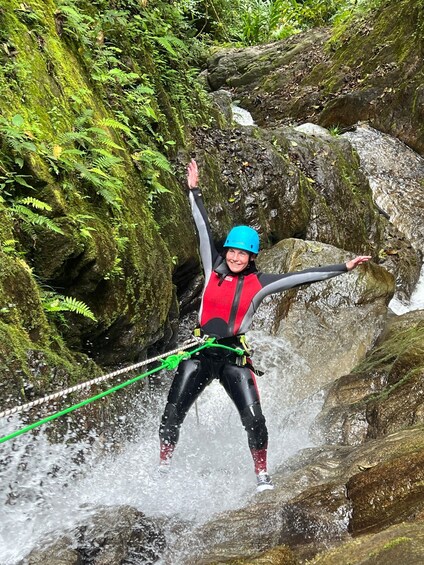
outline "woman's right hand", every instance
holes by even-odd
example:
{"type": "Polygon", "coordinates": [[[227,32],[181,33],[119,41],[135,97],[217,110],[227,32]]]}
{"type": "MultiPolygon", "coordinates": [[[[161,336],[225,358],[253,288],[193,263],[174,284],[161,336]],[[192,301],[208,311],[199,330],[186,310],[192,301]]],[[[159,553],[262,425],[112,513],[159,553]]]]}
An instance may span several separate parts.
{"type": "Polygon", "coordinates": [[[196,161],[193,158],[188,165],[187,168],[187,180],[188,186],[190,190],[196,189],[198,185],[198,169],[196,161]]]}

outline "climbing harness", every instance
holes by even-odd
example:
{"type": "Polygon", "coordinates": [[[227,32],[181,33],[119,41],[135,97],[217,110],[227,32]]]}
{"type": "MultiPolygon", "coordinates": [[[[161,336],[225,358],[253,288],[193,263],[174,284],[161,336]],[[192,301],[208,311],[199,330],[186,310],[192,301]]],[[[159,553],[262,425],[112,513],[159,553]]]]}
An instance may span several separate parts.
{"type": "Polygon", "coordinates": [[[169,352],[166,357],[158,356],[147,360],[113,372],[36,400],[29,403],[6,410],[0,413],[0,418],[28,410],[33,407],[40,405],[51,400],[63,397],[73,392],[85,389],[114,377],[131,371],[142,366],[150,364],[160,360],[160,365],[137,376],[78,403],[70,406],[63,410],[53,414],[0,438],[0,444],[25,433],[48,422],[58,418],[117,391],[146,377],[162,370],[172,370],[178,367],[179,363],[206,348],[211,347],[225,349],[233,352],[240,357],[246,353],[241,349],[232,347],[217,343],[215,338],[205,336],[187,342],[177,349],[169,352]],[[189,351],[184,351],[196,345],[199,346],[189,351]]]}

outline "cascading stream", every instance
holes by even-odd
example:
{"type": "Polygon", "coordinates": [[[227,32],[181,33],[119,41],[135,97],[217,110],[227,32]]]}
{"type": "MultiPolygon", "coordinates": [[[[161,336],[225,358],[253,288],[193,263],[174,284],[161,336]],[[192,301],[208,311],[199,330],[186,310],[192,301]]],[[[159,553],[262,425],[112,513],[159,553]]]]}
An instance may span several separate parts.
{"type": "MultiPolygon", "coordinates": [[[[201,396],[197,404],[199,420],[193,407],[184,423],[170,474],[164,477],[158,475],[158,427],[170,380],[170,373],[164,373],[160,378],[161,385],[135,398],[128,413],[120,419],[118,426],[125,430],[128,422],[135,423],[138,433],[121,442],[120,448],[108,449],[94,432],[85,435],[84,441],[75,439],[77,432],[69,432],[62,443],[50,443],[45,428],[40,429],[33,435],[27,434],[2,445],[0,455],[0,564],[15,565],[30,551],[49,537],[55,539],[94,513],[99,506],[128,504],[137,508],[152,518],[164,518],[168,546],[173,565],[183,562],[187,555],[172,553],[177,535],[172,525],[177,523],[189,529],[202,524],[218,513],[243,506],[255,495],[255,477],[245,434],[236,410],[217,381],[212,383],[201,396]]],[[[271,472],[296,452],[312,444],[307,431],[321,409],[322,399],[320,393],[305,400],[303,376],[308,372],[305,360],[291,350],[283,340],[258,331],[251,331],[248,339],[255,349],[255,364],[267,373],[258,379],[263,407],[269,430],[269,467],[271,472]]],[[[423,307],[424,277],[423,273],[409,305],[392,303],[390,307],[397,313],[423,307]]],[[[5,435],[22,425],[16,416],[7,421],[0,421],[0,434],[5,435]]],[[[377,136],[379,151],[383,151],[383,134],[362,132],[366,139],[377,136]]],[[[390,189],[380,201],[382,207],[397,185],[391,177],[390,189]]],[[[382,180],[388,171],[377,172],[373,161],[374,173],[382,180]]],[[[401,153],[397,150],[396,164],[401,162],[401,153]]],[[[374,154],[372,144],[368,143],[367,150],[374,154]]],[[[422,238],[418,229],[414,235],[422,238]]],[[[397,175],[392,169],[389,176],[397,175]]]]}
{"type": "MultiPolygon", "coordinates": [[[[0,509],[0,564],[14,565],[47,536],[54,539],[94,512],[98,506],[128,504],[141,510],[148,516],[166,518],[170,523],[189,522],[191,527],[201,524],[217,513],[242,506],[255,494],[255,478],[246,436],[235,408],[218,382],[213,382],[198,399],[198,421],[194,407],[184,423],[170,474],[164,477],[157,474],[158,454],[158,424],[163,409],[170,376],[165,373],[161,378],[164,384],[149,395],[137,412],[125,417],[140,421],[138,437],[105,454],[95,434],[83,441],[76,442],[71,433],[62,444],[50,444],[43,428],[34,436],[27,434],[3,445],[2,452],[0,509]]],[[[304,361],[287,347],[283,340],[269,337],[261,332],[251,332],[250,340],[255,348],[255,359],[258,365],[267,368],[267,373],[258,380],[270,435],[269,461],[271,470],[298,450],[311,444],[307,430],[321,407],[321,396],[298,403],[296,393],[301,391],[304,361]]],[[[16,428],[18,421],[17,416],[7,423],[1,422],[0,431],[3,435],[16,428]]],[[[172,552],[172,534],[168,533],[168,546],[172,552]]],[[[177,564],[179,557],[173,555],[173,564],[177,564]]]]}

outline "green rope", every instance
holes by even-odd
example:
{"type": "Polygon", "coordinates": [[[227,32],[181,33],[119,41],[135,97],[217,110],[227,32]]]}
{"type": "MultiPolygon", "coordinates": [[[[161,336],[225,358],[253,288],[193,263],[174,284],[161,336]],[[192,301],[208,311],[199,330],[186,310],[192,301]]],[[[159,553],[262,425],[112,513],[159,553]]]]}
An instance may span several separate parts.
{"type": "Polygon", "coordinates": [[[164,369],[168,370],[172,370],[176,368],[182,360],[187,359],[198,352],[206,348],[212,347],[221,348],[232,351],[238,355],[244,355],[245,353],[242,349],[234,348],[216,343],[214,338],[209,338],[204,344],[195,349],[190,352],[183,352],[169,356],[161,362],[159,366],[133,378],[117,385],[109,389],[58,412],[53,414],[38,421],[0,438],[0,444],[30,431],[46,423],[56,419],[80,408],[117,391],[146,377],[164,369]]]}

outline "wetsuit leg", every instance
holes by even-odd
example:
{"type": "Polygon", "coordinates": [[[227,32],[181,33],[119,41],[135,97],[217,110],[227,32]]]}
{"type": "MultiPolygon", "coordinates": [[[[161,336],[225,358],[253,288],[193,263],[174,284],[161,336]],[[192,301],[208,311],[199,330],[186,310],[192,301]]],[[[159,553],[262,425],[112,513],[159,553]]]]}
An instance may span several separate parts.
{"type": "Polygon", "coordinates": [[[246,367],[240,367],[230,364],[225,364],[222,370],[222,374],[221,381],[226,391],[236,406],[241,418],[244,427],[248,435],[249,447],[255,449],[261,449],[267,446],[268,436],[265,420],[261,408],[259,394],[256,383],[255,377],[251,370],[246,367]]]}
{"type": "Polygon", "coordinates": [[[251,451],[255,467],[256,474],[262,471],[266,471],[267,465],[267,453],[268,433],[265,418],[262,412],[258,389],[256,383],[255,377],[251,370],[246,367],[240,367],[230,364],[225,364],[221,373],[221,381],[226,391],[236,406],[248,437],[248,444],[251,451]]]}
{"type": "Polygon", "coordinates": [[[180,428],[190,408],[198,396],[211,381],[213,377],[211,376],[204,359],[189,359],[181,362],[172,383],[168,396],[167,402],[162,419],[159,431],[161,443],[161,459],[170,459],[174,448],[178,441],[180,428]]]}

